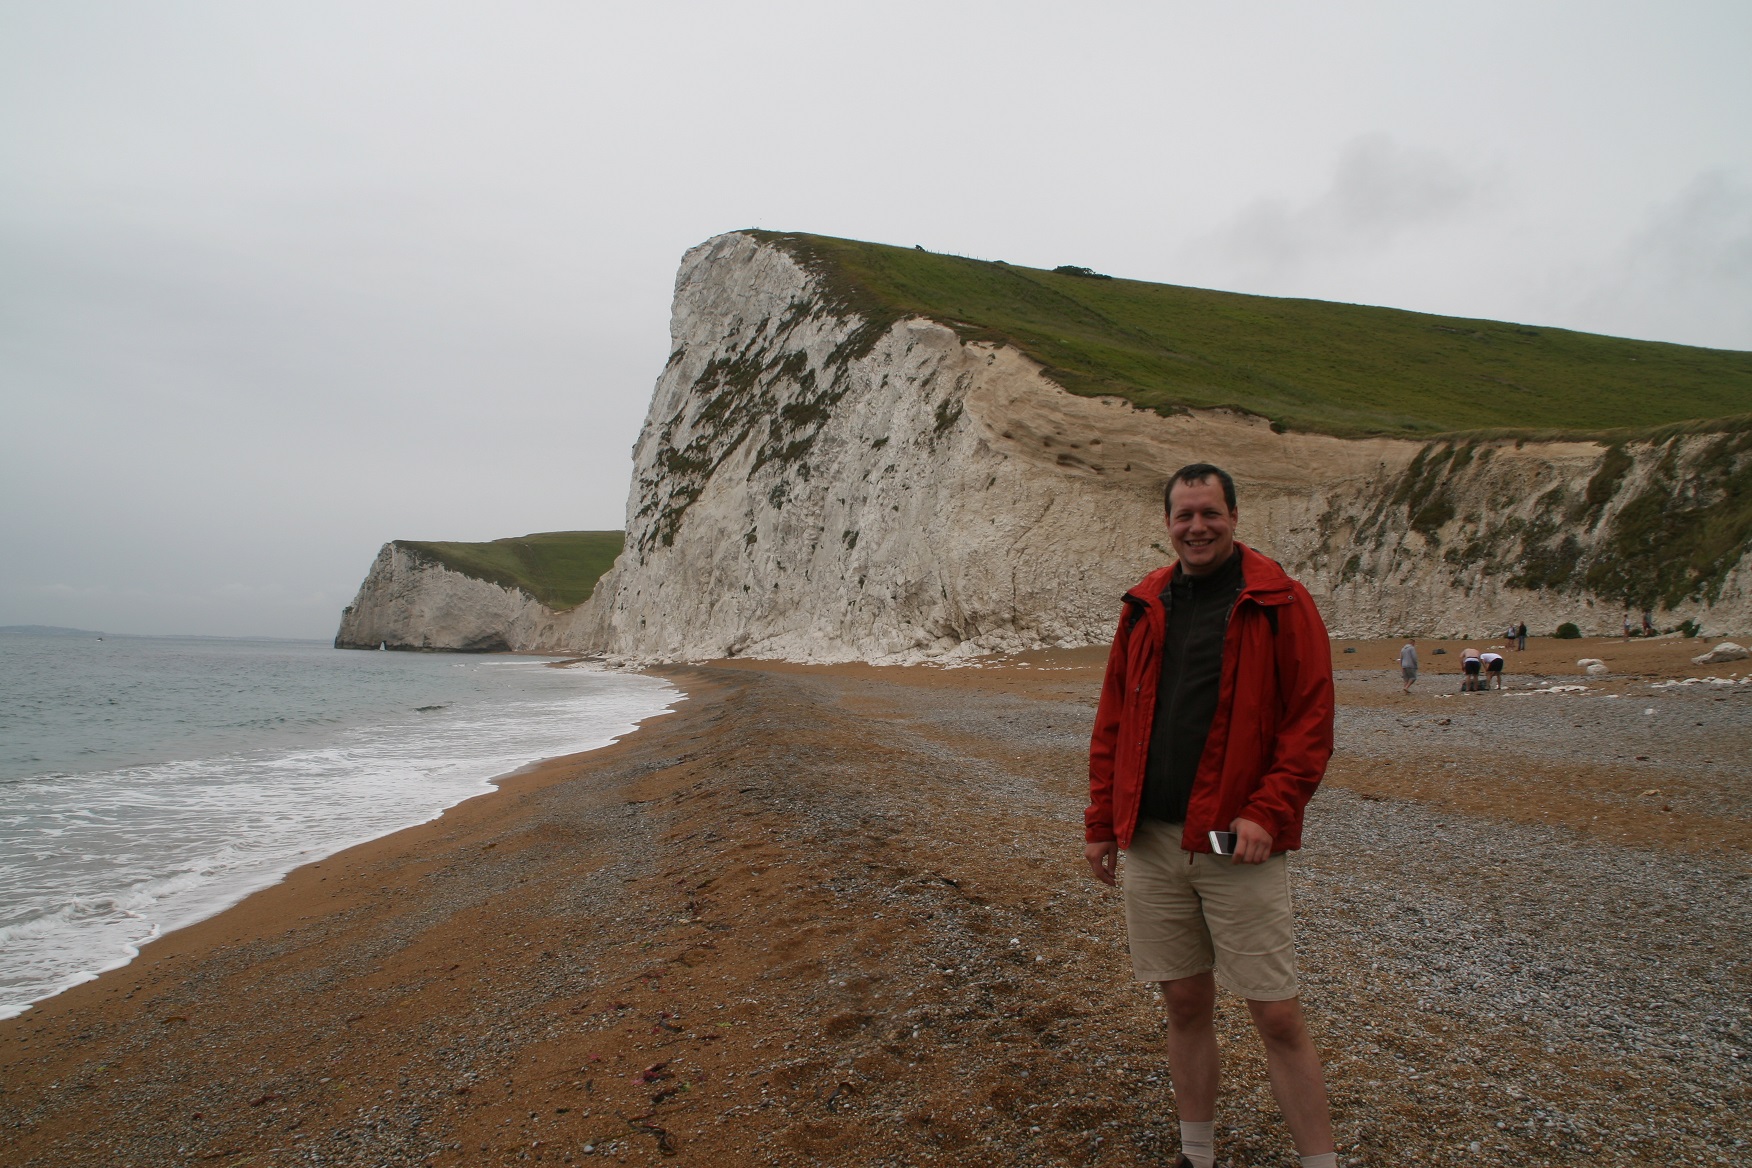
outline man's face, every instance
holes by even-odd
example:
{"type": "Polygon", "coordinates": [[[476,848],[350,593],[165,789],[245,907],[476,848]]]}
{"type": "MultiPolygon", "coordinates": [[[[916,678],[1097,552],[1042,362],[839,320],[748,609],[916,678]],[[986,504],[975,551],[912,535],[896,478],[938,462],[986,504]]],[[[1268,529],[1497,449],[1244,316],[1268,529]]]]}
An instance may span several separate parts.
{"type": "Polygon", "coordinates": [[[1226,505],[1220,481],[1213,476],[1196,483],[1175,482],[1169,494],[1170,505],[1166,520],[1171,542],[1184,571],[1194,576],[1207,574],[1222,566],[1233,553],[1237,512],[1226,505]]]}

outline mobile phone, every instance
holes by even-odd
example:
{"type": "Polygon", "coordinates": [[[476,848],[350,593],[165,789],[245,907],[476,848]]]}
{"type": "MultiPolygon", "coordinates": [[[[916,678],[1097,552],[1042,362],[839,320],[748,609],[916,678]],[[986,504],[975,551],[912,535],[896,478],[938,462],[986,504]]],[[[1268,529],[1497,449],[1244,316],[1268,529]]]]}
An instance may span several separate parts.
{"type": "Polygon", "coordinates": [[[1218,855],[1233,855],[1237,839],[1236,833],[1217,831],[1209,831],[1208,836],[1213,852],[1218,855]]]}

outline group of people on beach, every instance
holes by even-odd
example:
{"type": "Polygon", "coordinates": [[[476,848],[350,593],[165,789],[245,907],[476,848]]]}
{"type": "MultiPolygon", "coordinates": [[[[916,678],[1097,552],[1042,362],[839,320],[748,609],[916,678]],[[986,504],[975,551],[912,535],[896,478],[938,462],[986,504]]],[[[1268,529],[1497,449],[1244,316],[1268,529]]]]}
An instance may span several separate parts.
{"type": "Polygon", "coordinates": [[[1480,692],[1488,688],[1503,689],[1503,656],[1491,650],[1482,651],[1469,647],[1463,649],[1461,661],[1463,675],[1461,692],[1480,692]]]}
{"type": "MultiPolygon", "coordinates": [[[[1461,692],[1481,692],[1488,689],[1502,690],[1505,662],[1503,655],[1491,649],[1481,651],[1471,647],[1462,649],[1461,664],[1462,677],[1461,692]]],[[[1399,653],[1403,692],[1410,693],[1418,677],[1419,661],[1415,638],[1408,638],[1399,653]]],[[[1510,643],[1524,649],[1525,625],[1521,624],[1519,638],[1511,636],[1510,643]]]]}

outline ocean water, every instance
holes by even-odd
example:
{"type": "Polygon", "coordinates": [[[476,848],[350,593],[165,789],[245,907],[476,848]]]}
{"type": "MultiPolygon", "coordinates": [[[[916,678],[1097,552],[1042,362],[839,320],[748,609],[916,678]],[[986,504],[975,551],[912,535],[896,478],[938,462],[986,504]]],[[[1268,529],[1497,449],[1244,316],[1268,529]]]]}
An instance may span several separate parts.
{"type": "Polygon", "coordinates": [[[449,806],[491,789],[493,780],[536,760],[604,746],[680,698],[665,680],[522,657],[342,651],[317,642],[0,633],[0,1018],[130,960],[154,937],[218,912],[297,867],[355,844],[434,818],[449,806]]]}

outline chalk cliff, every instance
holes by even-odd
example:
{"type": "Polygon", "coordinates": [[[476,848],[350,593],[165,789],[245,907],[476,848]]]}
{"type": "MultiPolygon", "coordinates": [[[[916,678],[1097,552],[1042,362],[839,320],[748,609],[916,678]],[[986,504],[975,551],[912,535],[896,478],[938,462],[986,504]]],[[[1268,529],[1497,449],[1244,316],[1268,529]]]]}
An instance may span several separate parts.
{"type": "Polygon", "coordinates": [[[1160,489],[1173,468],[1199,459],[1232,471],[1241,491],[1241,535],[1308,583],[1335,634],[1483,633],[1522,619],[1537,630],[1572,620],[1590,632],[1617,631],[1627,596],[1649,598],[1664,625],[1692,619],[1711,633],[1752,628],[1752,581],[1745,543],[1710,546],[1699,517],[1748,476],[1752,434],[1744,425],[1655,435],[1614,445],[1582,441],[1350,439],[1276,430],[1262,419],[1219,409],[1163,416],[1118,399],[1071,395],[1014,348],[968,340],[948,325],[915,317],[877,328],[783,244],[733,232],[688,252],[676,282],[671,353],[636,448],[625,553],[559,635],[572,644],[650,660],[761,655],[806,660],[886,660],[1105,641],[1126,587],[1166,558],[1160,489]],[[1684,555],[1664,556],[1661,512],[1689,533],[1684,555]]]}
{"type": "Polygon", "coordinates": [[[559,616],[525,591],[468,575],[399,540],[384,544],[351,605],[344,609],[335,642],[336,648],[495,652],[555,643],[559,616]]]}
{"type": "MultiPolygon", "coordinates": [[[[1627,607],[1652,608],[1663,628],[1690,621],[1710,635],[1752,633],[1752,422],[1745,417],[1588,439],[1499,436],[1349,438],[1276,425],[1239,409],[1144,409],[1082,383],[1076,394],[1017,345],[968,323],[884,310],[806,247],[764,233],[731,232],[687,252],[675,283],[671,351],[635,449],[623,552],[583,605],[559,615],[510,590],[449,577],[386,546],[342,632],[419,646],[563,648],[647,661],[728,657],[896,661],[1107,641],[1125,588],[1169,558],[1160,494],[1167,475],[1190,461],[1212,461],[1232,471],[1240,490],[1240,538],[1275,557],[1310,587],[1335,635],[1487,635],[1519,620],[1544,633],[1569,620],[1588,633],[1616,633],[1627,607]],[[395,621],[379,618],[368,595],[397,598],[395,621]]],[[[1441,334],[1465,331],[1432,317],[1418,320],[1441,334]]],[[[1732,386],[1712,399],[1734,404],[1746,395],[1732,386]]]]}

